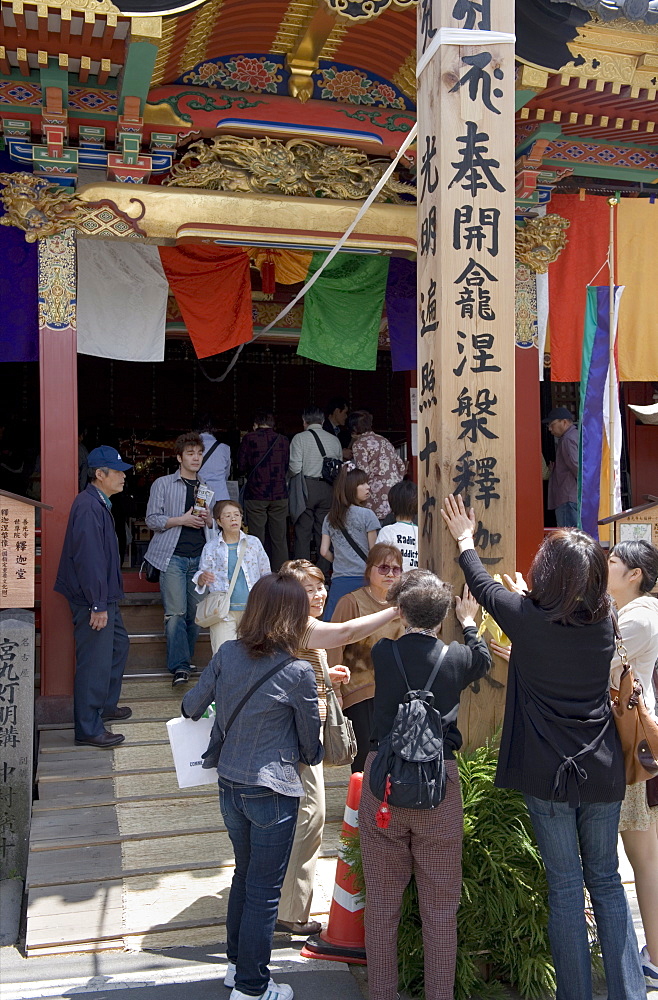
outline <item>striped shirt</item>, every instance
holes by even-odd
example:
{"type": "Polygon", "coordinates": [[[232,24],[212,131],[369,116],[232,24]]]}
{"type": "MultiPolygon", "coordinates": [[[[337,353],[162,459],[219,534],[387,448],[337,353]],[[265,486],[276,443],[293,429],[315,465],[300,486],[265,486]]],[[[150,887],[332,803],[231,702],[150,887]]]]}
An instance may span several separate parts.
{"type": "MultiPolygon", "coordinates": [[[[169,518],[179,517],[187,511],[186,503],[187,487],[181,476],[180,466],[175,473],[156,479],[151,488],[146,515],[146,524],[154,533],[145,555],[149,563],[161,571],[166,571],[179,539],[182,526],[165,527],[169,518]]],[[[198,477],[199,483],[204,484],[203,478],[198,477]]]]}

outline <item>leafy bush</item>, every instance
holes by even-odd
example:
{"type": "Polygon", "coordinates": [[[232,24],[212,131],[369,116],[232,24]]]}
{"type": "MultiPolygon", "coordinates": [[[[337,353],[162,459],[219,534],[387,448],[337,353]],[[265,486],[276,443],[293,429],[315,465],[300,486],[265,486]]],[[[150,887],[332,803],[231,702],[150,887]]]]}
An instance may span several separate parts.
{"type": "MultiPolygon", "coordinates": [[[[464,803],[463,879],[458,921],[458,946],[454,998],[464,1000],[475,994],[485,999],[504,996],[500,982],[509,984],[527,998],[539,998],[556,987],[547,931],[548,911],[545,871],[535,842],[530,820],[521,793],[493,787],[498,750],[489,744],[472,752],[457,755],[464,803]]],[[[400,986],[412,996],[423,996],[423,943],[416,888],[413,879],[405,892],[398,938],[400,986]]],[[[345,839],[345,860],[353,866],[358,884],[364,890],[359,841],[357,836],[345,839]]]]}

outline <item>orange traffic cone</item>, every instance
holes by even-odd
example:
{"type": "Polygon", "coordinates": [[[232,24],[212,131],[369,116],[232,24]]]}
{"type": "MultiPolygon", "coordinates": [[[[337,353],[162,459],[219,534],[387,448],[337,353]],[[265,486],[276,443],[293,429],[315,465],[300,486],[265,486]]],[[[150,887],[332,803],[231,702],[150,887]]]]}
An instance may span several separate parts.
{"type": "MultiPolygon", "coordinates": [[[[340,856],[337,862],[335,884],[327,928],[319,934],[310,935],[300,953],[305,957],[313,957],[355,964],[366,964],[363,916],[364,902],[354,883],[354,878],[350,867],[340,856]]],[[[343,835],[354,835],[358,829],[358,812],[364,773],[358,772],[351,776],[347,797],[342,830],[343,835]]]]}

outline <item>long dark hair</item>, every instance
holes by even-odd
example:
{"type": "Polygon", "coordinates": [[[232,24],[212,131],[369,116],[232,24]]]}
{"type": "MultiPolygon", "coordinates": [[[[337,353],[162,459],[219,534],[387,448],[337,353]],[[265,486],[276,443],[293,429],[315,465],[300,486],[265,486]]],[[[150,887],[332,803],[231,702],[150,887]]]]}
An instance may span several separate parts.
{"type": "Polygon", "coordinates": [[[641,569],[642,576],[640,586],[641,593],[649,593],[654,589],[658,576],[658,549],[646,540],[641,539],[635,540],[623,541],[614,546],[608,556],[615,556],[630,570],[637,568],[641,569]]]}
{"type": "Polygon", "coordinates": [[[360,469],[347,469],[343,465],[334,483],[332,502],[328,517],[329,524],[337,530],[342,530],[345,526],[346,516],[350,506],[358,503],[356,491],[358,486],[368,482],[366,473],[360,469]]]}
{"type": "Polygon", "coordinates": [[[551,532],[545,539],[535,555],[529,574],[531,589],[528,596],[542,608],[550,621],[560,624],[580,626],[596,623],[607,617],[610,612],[610,602],[607,592],[608,570],[606,557],[598,543],[582,530],[561,528],[551,532]]]}
{"type": "Polygon", "coordinates": [[[238,637],[252,656],[257,657],[269,656],[280,649],[294,656],[301,647],[304,634],[308,624],[308,597],[301,583],[290,575],[278,573],[263,576],[254,585],[249,594],[245,611],[238,628],[238,637]]]}

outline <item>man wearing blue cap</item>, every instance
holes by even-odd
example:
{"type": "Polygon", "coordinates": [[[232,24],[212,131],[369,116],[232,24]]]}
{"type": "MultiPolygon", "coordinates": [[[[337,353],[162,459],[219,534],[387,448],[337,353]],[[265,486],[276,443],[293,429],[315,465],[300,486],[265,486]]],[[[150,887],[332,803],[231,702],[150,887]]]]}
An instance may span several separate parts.
{"type": "Polygon", "coordinates": [[[579,461],[579,431],[574,422],[572,413],[564,406],[553,408],[542,421],[555,438],[556,458],[549,477],[547,507],[555,511],[557,527],[578,527],[578,483],[579,461]]]}
{"type": "Polygon", "coordinates": [[[129,649],[129,639],[121,617],[119,602],[124,597],[119,551],[114,522],[111,513],[111,496],[123,491],[126,471],[133,467],[122,460],[115,448],[100,445],[88,455],[89,485],[76,497],[71,508],[58,573],[54,589],[68,599],[72,612],[76,647],[76,667],[74,687],[74,722],[76,743],[101,748],[109,748],[124,742],[125,735],[109,732],[105,727],[105,721],[127,719],[133,714],[129,707],[118,708],[123,675],[129,649]]]}

